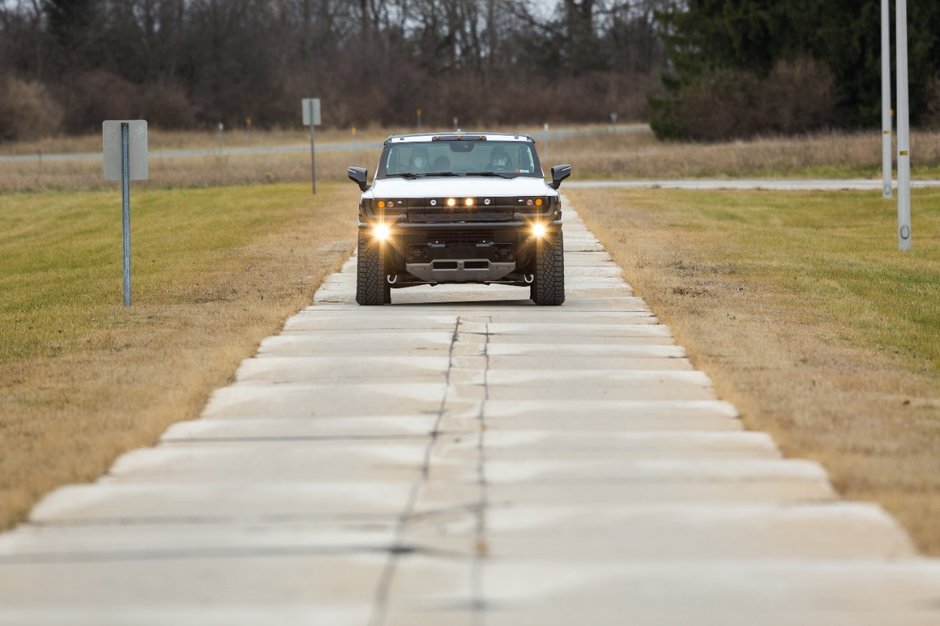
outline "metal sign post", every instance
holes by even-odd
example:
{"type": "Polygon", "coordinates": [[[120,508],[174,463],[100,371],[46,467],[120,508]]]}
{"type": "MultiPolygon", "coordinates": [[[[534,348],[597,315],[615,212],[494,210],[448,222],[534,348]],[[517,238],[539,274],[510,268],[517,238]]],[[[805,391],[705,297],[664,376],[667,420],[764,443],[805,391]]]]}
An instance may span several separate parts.
{"type": "Polygon", "coordinates": [[[892,195],[892,166],[893,162],[892,147],[891,67],[890,60],[890,21],[889,0],[882,0],[881,44],[882,50],[882,116],[883,138],[882,146],[883,190],[883,196],[889,199],[892,195]]]}
{"type": "Polygon", "coordinates": [[[302,100],[302,108],[303,124],[310,127],[311,159],[312,193],[316,195],[316,178],[315,155],[315,126],[320,125],[321,121],[320,100],[317,98],[306,98],[302,100]]]}
{"type": "Polygon", "coordinates": [[[123,296],[124,306],[131,306],[132,302],[131,286],[130,215],[130,178],[129,155],[129,123],[121,122],[121,129],[122,186],[122,243],[123,265],[123,296]]]}
{"type": "Polygon", "coordinates": [[[897,109],[898,149],[898,245],[900,251],[909,251],[911,247],[911,194],[910,171],[910,135],[909,112],[908,53],[907,0],[896,0],[897,91],[898,105],[897,109]]]}
{"type": "Polygon", "coordinates": [[[108,180],[120,180],[122,187],[122,233],[123,301],[125,308],[132,305],[131,278],[130,200],[130,180],[145,180],[148,176],[147,149],[147,122],[142,120],[119,120],[103,122],[103,134],[104,178],[108,180]]]}

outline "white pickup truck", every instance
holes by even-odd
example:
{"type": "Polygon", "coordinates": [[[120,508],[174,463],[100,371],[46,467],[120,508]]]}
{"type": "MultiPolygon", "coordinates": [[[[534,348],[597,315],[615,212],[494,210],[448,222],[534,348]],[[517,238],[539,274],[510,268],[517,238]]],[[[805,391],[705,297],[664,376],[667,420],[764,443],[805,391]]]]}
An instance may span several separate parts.
{"type": "Polygon", "coordinates": [[[357,302],[362,305],[379,305],[391,303],[391,289],[430,284],[457,283],[506,284],[529,288],[531,299],[538,305],[561,305],[565,300],[563,242],[560,199],[557,188],[572,173],[570,164],[551,168],[552,182],[547,184],[531,136],[499,133],[465,133],[458,131],[434,134],[394,135],[385,140],[377,171],[370,186],[366,168],[350,167],[347,174],[362,190],[359,211],[357,302]]]}

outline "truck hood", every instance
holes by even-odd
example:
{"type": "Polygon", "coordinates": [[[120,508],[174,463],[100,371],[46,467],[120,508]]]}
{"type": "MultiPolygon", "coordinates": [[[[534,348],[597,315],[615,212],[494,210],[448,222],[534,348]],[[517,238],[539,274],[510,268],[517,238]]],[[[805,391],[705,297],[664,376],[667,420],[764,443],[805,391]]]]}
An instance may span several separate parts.
{"type": "Polygon", "coordinates": [[[520,177],[509,179],[490,177],[434,177],[414,180],[399,178],[392,178],[375,180],[371,188],[362,195],[367,198],[435,198],[451,196],[492,197],[535,196],[557,195],[557,191],[551,188],[542,178],[520,177]]]}

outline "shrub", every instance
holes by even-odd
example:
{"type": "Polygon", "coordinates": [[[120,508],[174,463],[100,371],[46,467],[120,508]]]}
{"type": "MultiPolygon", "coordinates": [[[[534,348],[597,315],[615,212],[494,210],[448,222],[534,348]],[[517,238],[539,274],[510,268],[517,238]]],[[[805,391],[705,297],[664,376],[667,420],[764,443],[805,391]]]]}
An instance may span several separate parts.
{"type": "Polygon", "coordinates": [[[834,78],[828,68],[810,59],[778,62],[767,76],[763,77],[751,72],[727,69],[712,70],[687,85],[672,85],[671,94],[661,99],[651,99],[651,127],[660,139],[687,139],[711,141],[750,137],[763,134],[800,134],[829,127],[833,121],[836,98],[834,78]]]}
{"type": "Polygon", "coordinates": [[[39,83],[26,81],[15,78],[7,78],[0,83],[0,141],[17,141],[30,140],[53,134],[58,131],[62,121],[62,110],[50,96],[46,89],[39,83]]]}
{"type": "Polygon", "coordinates": [[[95,70],[79,74],[64,87],[62,100],[68,105],[64,124],[69,132],[93,132],[100,127],[102,121],[110,119],[146,119],[152,125],[167,129],[188,128],[195,123],[194,110],[183,89],[175,84],[158,83],[151,86],[142,87],[108,71],[95,70]]]}

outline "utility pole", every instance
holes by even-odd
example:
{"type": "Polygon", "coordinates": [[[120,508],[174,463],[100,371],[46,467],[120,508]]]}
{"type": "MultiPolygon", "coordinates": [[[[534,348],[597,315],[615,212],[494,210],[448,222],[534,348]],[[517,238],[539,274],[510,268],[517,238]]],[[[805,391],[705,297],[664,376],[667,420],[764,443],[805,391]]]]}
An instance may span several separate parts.
{"type": "Polygon", "coordinates": [[[892,146],[892,102],[890,48],[890,19],[889,0],[882,0],[881,36],[882,56],[882,101],[883,153],[882,157],[883,179],[883,196],[889,199],[892,195],[892,167],[893,163],[892,146]]]}
{"type": "Polygon", "coordinates": [[[897,91],[898,107],[897,106],[898,150],[898,245],[900,251],[909,251],[911,247],[911,213],[910,150],[909,98],[908,65],[907,0],[896,0],[897,91]]]}

